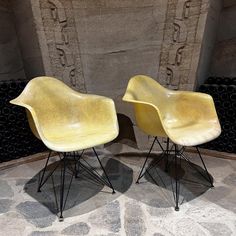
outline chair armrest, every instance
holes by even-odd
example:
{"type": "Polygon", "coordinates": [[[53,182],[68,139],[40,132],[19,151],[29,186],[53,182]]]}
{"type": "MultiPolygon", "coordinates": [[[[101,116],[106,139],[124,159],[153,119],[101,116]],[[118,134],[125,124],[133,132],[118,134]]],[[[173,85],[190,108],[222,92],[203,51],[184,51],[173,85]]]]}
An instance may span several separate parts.
{"type": "Polygon", "coordinates": [[[24,99],[22,99],[19,95],[17,98],[10,101],[11,104],[17,105],[25,108],[28,120],[29,125],[31,129],[31,130],[36,137],[41,140],[46,140],[46,139],[42,130],[35,111],[31,106],[25,103],[24,104],[24,99]]]}
{"type": "Polygon", "coordinates": [[[210,95],[203,93],[187,91],[177,91],[172,95],[175,95],[171,98],[174,100],[175,108],[176,109],[178,113],[182,113],[181,116],[185,117],[189,117],[201,119],[209,119],[207,120],[214,119],[218,119],[213,99],[210,95]]]}
{"type": "Polygon", "coordinates": [[[88,94],[80,94],[81,96],[79,100],[78,98],[78,107],[83,108],[78,111],[83,113],[83,117],[82,119],[86,122],[94,123],[108,127],[108,126],[113,128],[117,130],[118,132],[118,124],[116,111],[114,101],[111,99],[103,96],[88,94]]]}

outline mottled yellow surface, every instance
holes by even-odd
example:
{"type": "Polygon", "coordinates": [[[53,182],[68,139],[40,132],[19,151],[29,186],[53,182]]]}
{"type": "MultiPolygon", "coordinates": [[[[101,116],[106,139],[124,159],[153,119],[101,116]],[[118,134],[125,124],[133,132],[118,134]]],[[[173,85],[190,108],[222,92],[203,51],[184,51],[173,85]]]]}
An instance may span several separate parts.
{"type": "Polygon", "coordinates": [[[116,138],[119,131],[115,107],[113,100],[102,96],[80,93],[73,90],[62,82],[61,81],[51,77],[37,77],[29,82],[22,93],[15,99],[9,102],[13,104],[25,107],[27,111],[28,118],[32,132],[39,138],[40,138],[49,149],[60,152],[66,152],[80,150],[92,147],[106,143],[116,138]]]}
{"type": "Polygon", "coordinates": [[[134,107],[137,124],[141,130],[149,135],[165,137],[169,137],[174,143],[185,146],[195,146],[212,140],[219,136],[221,132],[221,128],[218,119],[213,100],[211,96],[207,94],[197,92],[185,91],[175,91],[164,88],[159,83],[147,76],[142,75],[138,75],[131,78],[128,84],[126,92],[123,98],[124,101],[133,103],[134,107]]]}

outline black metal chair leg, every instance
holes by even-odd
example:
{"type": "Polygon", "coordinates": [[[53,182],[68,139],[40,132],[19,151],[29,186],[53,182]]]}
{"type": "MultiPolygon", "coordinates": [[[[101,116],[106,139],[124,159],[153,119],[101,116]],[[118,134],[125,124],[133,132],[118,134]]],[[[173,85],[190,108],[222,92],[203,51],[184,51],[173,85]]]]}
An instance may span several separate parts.
{"type": "Polygon", "coordinates": [[[59,221],[63,221],[63,209],[64,207],[63,208],[64,203],[63,205],[64,201],[64,190],[65,180],[66,164],[66,154],[64,154],[63,161],[62,159],[63,164],[61,168],[61,182],[60,197],[60,214],[59,221]]]}
{"type": "Polygon", "coordinates": [[[112,194],[116,193],[115,192],[114,188],[111,182],[110,181],[110,180],[105,170],[105,169],[102,164],[95,149],[96,148],[92,148],[95,154],[102,169],[109,184],[111,189],[113,190],[112,194]]]}
{"type": "Polygon", "coordinates": [[[165,172],[168,172],[169,158],[169,138],[167,138],[166,154],[165,170],[165,172]]]}
{"type": "Polygon", "coordinates": [[[74,166],[75,179],[76,178],[78,178],[78,173],[77,166],[76,153],[76,152],[73,152],[74,166]]]}
{"type": "Polygon", "coordinates": [[[146,165],[146,164],[151,152],[155,142],[157,139],[157,138],[156,136],[152,144],[147,156],[142,167],[137,180],[136,183],[139,183],[139,181],[142,177],[143,176],[142,173],[146,165]]]}
{"type": "Polygon", "coordinates": [[[209,182],[211,185],[211,187],[214,187],[213,182],[207,169],[202,157],[200,152],[197,146],[196,149],[200,158],[206,172],[209,182]]]}
{"type": "Polygon", "coordinates": [[[176,189],[175,194],[175,200],[176,204],[175,209],[177,211],[179,211],[179,194],[178,181],[179,183],[178,178],[178,171],[177,160],[178,148],[176,144],[175,145],[175,186],[176,184],[175,188],[176,187],[175,191],[176,189]]]}
{"type": "Polygon", "coordinates": [[[156,136],[156,141],[160,147],[163,153],[165,151],[163,147],[157,138],[156,136]]]}
{"type": "Polygon", "coordinates": [[[42,183],[44,178],[47,167],[49,161],[50,155],[51,157],[51,152],[53,151],[49,150],[49,154],[46,161],[45,166],[43,170],[43,173],[41,178],[40,179],[37,191],[40,192],[41,192],[42,183]]]}

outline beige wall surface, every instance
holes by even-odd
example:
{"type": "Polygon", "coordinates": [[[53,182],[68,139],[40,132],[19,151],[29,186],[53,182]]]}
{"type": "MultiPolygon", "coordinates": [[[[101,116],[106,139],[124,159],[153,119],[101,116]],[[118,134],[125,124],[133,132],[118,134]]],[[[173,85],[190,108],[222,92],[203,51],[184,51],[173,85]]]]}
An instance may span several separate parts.
{"type": "Polygon", "coordinates": [[[87,92],[96,92],[108,95],[114,97],[121,95],[126,87],[130,77],[137,74],[147,74],[155,78],[157,77],[158,67],[162,41],[163,37],[163,25],[165,21],[165,14],[159,14],[166,9],[166,4],[161,1],[136,1],[138,4],[131,4],[132,1],[104,1],[104,5],[99,7],[91,6],[87,3],[84,7],[74,0],[73,4],[75,16],[75,20],[80,46],[82,63],[86,84],[87,92]]]}
{"type": "Polygon", "coordinates": [[[7,0],[0,0],[0,80],[6,80],[21,79],[25,77],[23,66],[22,58],[16,31],[14,22],[14,18],[13,13],[9,4],[7,0]]]}
{"type": "Polygon", "coordinates": [[[33,14],[36,24],[36,29],[45,67],[45,73],[60,78],[73,87],[81,91],[109,96],[116,100],[118,108],[120,101],[130,77],[137,74],[146,74],[161,82],[165,86],[175,89],[193,89],[196,79],[202,42],[208,11],[210,7],[210,0],[138,0],[134,1],[130,0],[37,0],[31,0],[33,14]]]}
{"type": "Polygon", "coordinates": [[[222,0],[211,0],[211,3],[209,8],[205,27],[202,41],[201,46],[202,44],[201,49],[200,58],[198,66],[196,83],[195,84],[197,89],[201,84],[203,84],[205,81],[211,74],[210,70],[211,66],[212,58],[214,54],[216,44],[217,40],[217,33],[219,28],[220,20],[221,13],[223,4],[222,5],[222,0]]]}
{"type": "Polygon", "coordinates": [[[42,49],[48,55],[42,58],[50,64],[50,72],[75,87],[82,91],[95,92],[116,97],[121,95],[130,77],[136,74],[147,74],[158,80],[166,86],[176,89],[193,89],[195,82],[201,46],[208,10],[210,6],[210,0],[139,0],[135,1],[129,0],[91,0],[87,1],[81,0],[31,0],[35,19],[38,24],[37,29],[42,49]]]}
{"type": "Polygon", "coordinates": [[[225,1],[224,7],[221,13],[219,27],[218,26],[217,42],[215,46],[214,53],[212,59],[211,70],[211,74],[217,76],[236,77],[236,22],[236,1],[225,1]]]}
{"type": "Polygon", "coordinates": [[[12,19],[14,20],[15,28],[16,28],[17,36],[21,52],[25,72],[27,79],[30,79],[37,76],[45,74],[44,71],[44,67],[42,61],[42,55],[41,50],[39,46],[39,41],[38,37],[36,33],[36,23],[32,13],[32,8],[30,0],[9,0],[13,15],[12,19]]]}

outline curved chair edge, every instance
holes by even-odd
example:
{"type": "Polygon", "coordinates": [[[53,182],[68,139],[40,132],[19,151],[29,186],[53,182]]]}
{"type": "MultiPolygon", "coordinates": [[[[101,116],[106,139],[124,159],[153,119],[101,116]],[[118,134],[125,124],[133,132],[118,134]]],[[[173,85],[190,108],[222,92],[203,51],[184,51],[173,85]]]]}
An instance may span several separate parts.
{"type": "MultiPolygon", "coordinates": [[[[48,148],[54,151],[64,152],[75,151],[80,151],[68,148],[67,150],[65,149],[55,149],[51,142],[47,140],[47,139],[44,135],[40,127],[37,116],[33,108],[29,105],[25,103],[24,102],[23,94],[28,85],[31,81],[29,81],[25,88],[19,96],[14,99],[10,100],[9,103],[23,107],[29,111],[33,119],[34,123],[35,126],[38,133],[39,137],[48,148]]],[[[116,121],[116,128],[114,133],[108,141],[100,143],[96,145],[101,145],[111,141],[117,137],[119,133],[119,127],[116,112],[115,104],[112,98],[94,94],[91,94],[81,93],[74,90],[65,84],[61,81],[53,77],[43,76],[39,76],[41,77],[35,77],[34,79],[42,78],[42,77],[51,78],[56,80],[64,84],[69,89],[70,89],[73,94],[74,95],[80,97],[92,97],[96,99],[106,101],[112,107],[111,110],[113,114],[112,113],[112,118],[115,123],[116,121]]],[[[90,146],[82,149],[91,148],[91,146],[90,146]]]]}
{"type": "MultiPolygon", "coordinates": [[[[152,106],[157,112],[159,116],[164,130],[172,142],[173,142],[179,145],[186,146],[194,146],[202,144],[206,142],[208,142],[218,137],[221,133],[221,128],[217,114],[214,103],[214,101],[211,95],[204,93],[192,91],[175,91],[162,87],[167,90],[172,94],[180,95],[184,94],[188,95],[193,94],[198,97],[203,99],[207,99],[209,103],[210,106],[214,109],[215,117],[215,121],[217,122],[216,131],[215,135],[209,139],[205,139],[204,142],[200,143],[193,143],[193,141],[191,145],[186,145],[186,143],[180,142],[178,139],[176,140],[166,126],[164,121],[162,117],[161,111],[155,105],[151,103],[138,100],[132,99],[132,95],[129,94],[129,92],[130,82],[136,78],[138,76],[146,77],[153,80],[153,79],[147,76],[143,75],[137,75],[130,78],[126,91],[122,99],[122,100],[126,102],[143,104],[152,106]]],[[[156,82],[156,83],[160,84],[157,82],[156,82]]]]}
{"type": "Polygon", "coordinates": [[[40,140],[45,140],[46,138],[44,136],[42,131],[41,130],[40,126],[38,124],[38,120],[34,110],[32,107],[24,103],[20,100],[20,94],[17,98],[10,101],[11,104],[16,105],[23,107],[29,111],[33,119],[35,127],[36,127],[39,137],[38,138],[42,139],[40,140]]]}

